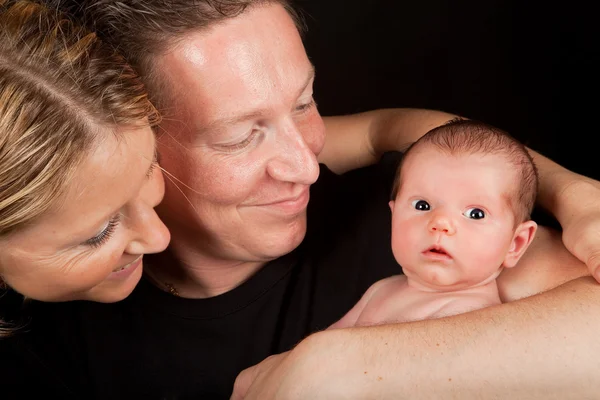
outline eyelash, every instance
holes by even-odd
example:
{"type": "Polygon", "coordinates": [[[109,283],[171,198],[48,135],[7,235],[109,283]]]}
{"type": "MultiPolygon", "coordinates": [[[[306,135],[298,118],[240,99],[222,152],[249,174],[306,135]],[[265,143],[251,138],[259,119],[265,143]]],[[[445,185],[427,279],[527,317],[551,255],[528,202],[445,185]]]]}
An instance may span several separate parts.
{"type": "Polygon", "coordinates": [[[295,110],[302,113],[307,111],[313,107],[314,106],[316,106],[316,102],[315,102],[314,98],[308,103],[297,106],[295,110]]]}
{"type": "Polygon", "coordinates": [[[159,161],[158,158],[158,154],[156,150],[155,151],[152,163],[146,175],[147,179],[149,179],[152,177],[153,173],[158,165],[159,161]]]}
{"type": "MultiPolygon", "coordinates": [[[[228,151],[234,151],[243,149],[249,145],[254,139],[257,133],[258,132],[254,131],[250,135],[241,142],[230,145],[221,146],[228,151]]],[[[314,106],[316,106],[316,102],[312,98],[310,102],[296,107],[296,111],[302,113],[306,112],[314,106]]]]}
{"type": "Polygon", "coordinates": [[[151,178],[155,170],[158,165],[158,162],[155,157],[148,171],[147,170],[146,178],[149,179],[151,178]]]}
{"type": "Polygon", "coordinates": [[[95,249],[100,247],[109,240],[119,224],[121,216],[120,214],[116,214],[109,222],[105,229],[93,238],[87,240],[84,244],[91,247],[95,249]]]}
{"type": "Polygon", "coordinates": [[[222,146],[225,150],[234,152],[232,151],[240,150],[246,147],[253,141],[255,137],[258,133],[257,131],[253,130],[249,136],[242,141],[241,142],[230,145],[226,145],[222,146]]]}

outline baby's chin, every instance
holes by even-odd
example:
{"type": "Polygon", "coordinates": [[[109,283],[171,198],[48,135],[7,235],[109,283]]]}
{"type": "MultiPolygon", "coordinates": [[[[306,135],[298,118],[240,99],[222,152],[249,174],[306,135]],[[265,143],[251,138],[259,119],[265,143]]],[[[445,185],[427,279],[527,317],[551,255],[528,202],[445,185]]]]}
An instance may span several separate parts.
{"type": "Polygon", "coordinates": [[[423,289],[428,289],[432,291],[437,291],[442,292],[449,291],[453,291],[465,289],[481,284],[480,280],[476,282],[468,279],[463,279],[450,271],[441,271],[436,268],[425,271],[419,271],[422,273],[415,274],[410,271],[405,271],[408,280],[417,285],[422,286],[423,289]]]}

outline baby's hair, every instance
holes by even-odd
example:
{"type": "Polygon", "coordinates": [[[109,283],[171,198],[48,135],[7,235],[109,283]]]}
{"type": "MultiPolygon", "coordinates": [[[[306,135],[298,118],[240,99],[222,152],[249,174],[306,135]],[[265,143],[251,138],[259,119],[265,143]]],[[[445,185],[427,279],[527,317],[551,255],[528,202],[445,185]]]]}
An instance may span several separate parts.
{"type": "Polygon", "coordinates": [[[519,222],[529,219],[534,206],[538,188],[538,172],[531,156],[524,145],[506,132],[500,129],[479,121],[455,118],[442,125],[431,130],[410,146],[406,151],[397,171],[392,190],[392,199],[396,198],[402,179],[401,173],[402,167],[406,161],[416,149],[427,145],[432,146],[449,155],[457,156],[468,154],[498,155],[503,157],[519,171],[518,178],[515,188],[512,205],[519,222]]]}

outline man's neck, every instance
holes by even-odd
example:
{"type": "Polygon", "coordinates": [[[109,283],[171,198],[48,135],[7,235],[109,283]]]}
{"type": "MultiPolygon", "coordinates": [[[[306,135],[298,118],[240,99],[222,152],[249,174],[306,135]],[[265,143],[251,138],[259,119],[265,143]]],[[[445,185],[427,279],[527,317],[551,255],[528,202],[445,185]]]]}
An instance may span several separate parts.
{"type": "Polygon", "coordinates": [[[163,253],[152,257],[152,262],[146,265],[145,272],[154,284],[163,290],[184,298],[207,298],[217,296],[233,290],[251,277],[267,263],[263,262],[246,262],[234,260],[221,260],[205,255],[193,248],[173,242],[171,246],[163,253]]]}

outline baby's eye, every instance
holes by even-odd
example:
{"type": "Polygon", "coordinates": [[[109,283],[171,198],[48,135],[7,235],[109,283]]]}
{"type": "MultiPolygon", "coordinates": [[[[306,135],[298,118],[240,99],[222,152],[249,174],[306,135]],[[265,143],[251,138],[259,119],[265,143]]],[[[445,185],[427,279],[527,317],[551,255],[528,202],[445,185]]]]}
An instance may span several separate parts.
{"type": "Polygon", "coordinates": [[[417,210],[422,211],[426,211],[430,210],[430,204],[423,200],[416,200],[412,202],[413,207],[417,210]]]}
{"type": "Polygon", "coordinates": [[[468,218],[472,219],[476,219],[476,220],[485,218],[485,212],[482,210],[478,208],[469,208],[462,214],[468,218]]]}

